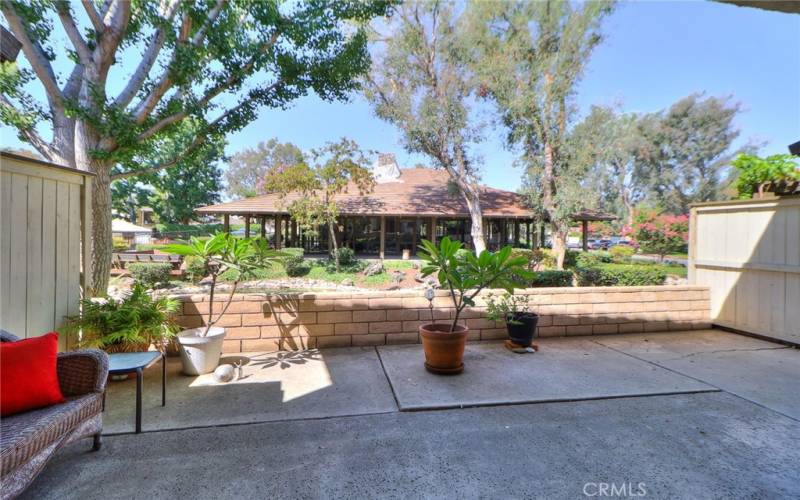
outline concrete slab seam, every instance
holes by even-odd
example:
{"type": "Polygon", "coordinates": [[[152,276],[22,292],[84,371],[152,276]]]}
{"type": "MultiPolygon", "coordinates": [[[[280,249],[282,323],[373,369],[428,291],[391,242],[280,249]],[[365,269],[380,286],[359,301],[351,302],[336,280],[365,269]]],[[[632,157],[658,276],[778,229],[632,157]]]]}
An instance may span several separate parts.
{"type": "Polygon", "coordinates": [[[412,405],[404,407],[400,406],[400,412],[419,412],[493,407],[565,403],[638,398],[700,394],[725,392],[715,387],[710,389],[703,389],[680,391],[672,391],[653,393],[644,393],[613,395],[580,397],[572,398],[556,398],[529,400],[511,401],[501,401],[480,403],[431,406],[426,406],[412,405]]]}
{"type": "MultiPolygon", "coordinates": [[[[596,340],[591,341],[614,351],[654,366],[671,372],[691,379],[718,389],[719,391],[727,393],[755,405],[797,422],[800,422],[800,420],[792,416],[775,409],[762,404],[736,393],[722,388],[716,385],[699,378],[678,371],[669,367],[661,365],[656,362],[645,359],[604,344],[596,340]]],[[[767,348],[758,350],[776,350],[767,348]]]]}

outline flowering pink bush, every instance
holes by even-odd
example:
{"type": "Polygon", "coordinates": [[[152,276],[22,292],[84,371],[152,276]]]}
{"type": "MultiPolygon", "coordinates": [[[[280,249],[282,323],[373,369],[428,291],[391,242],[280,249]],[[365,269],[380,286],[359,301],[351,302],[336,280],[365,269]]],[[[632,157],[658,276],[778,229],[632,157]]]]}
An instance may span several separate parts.
{"type": "Polygon", "coordinates": [[[623,235],[630,236],[643,252],[657,254],[661,260],[669,253],[685,251],[688,242],[689,220],[687,215],[660,215],[653,211],[640,211],[635,214],[633,226],[624,228],[623,235]]]}

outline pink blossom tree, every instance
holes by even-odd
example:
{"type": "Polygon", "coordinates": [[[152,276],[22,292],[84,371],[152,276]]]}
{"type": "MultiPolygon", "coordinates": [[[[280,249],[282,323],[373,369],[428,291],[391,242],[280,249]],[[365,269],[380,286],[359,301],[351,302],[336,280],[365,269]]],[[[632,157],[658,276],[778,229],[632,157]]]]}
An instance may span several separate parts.
{"type": "Polygon", "coordinates": [[[640,210],[635,213],[633,224],[623,230],[623,234],[630,235],[633,241],[645,253],[657,254],[662,262],[666,254],[684,251],[688,242],[689,220],[687,215],[661,215],[651,210],[640,210]]]}

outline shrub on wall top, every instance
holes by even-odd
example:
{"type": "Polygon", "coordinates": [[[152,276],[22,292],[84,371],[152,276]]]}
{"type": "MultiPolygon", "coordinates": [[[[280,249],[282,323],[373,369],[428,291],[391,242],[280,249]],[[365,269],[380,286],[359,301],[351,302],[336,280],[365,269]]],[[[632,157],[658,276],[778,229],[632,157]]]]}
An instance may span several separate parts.
{"type": "Polygon", "coordinates": [[[547,270],[535,272],[533,277],[530,281],[530,286],[535,288],[538,287],[569,287],[573,286],[573,272],[568,270],[547,270]]]}
{"type": "Polygon", "coordinates": [[[652,265],[601,264],[594,266],[576,268],[577,281],[579,286],[644,286],[663,285],[666,279],[666,273],[661,267],[652,265]]]}

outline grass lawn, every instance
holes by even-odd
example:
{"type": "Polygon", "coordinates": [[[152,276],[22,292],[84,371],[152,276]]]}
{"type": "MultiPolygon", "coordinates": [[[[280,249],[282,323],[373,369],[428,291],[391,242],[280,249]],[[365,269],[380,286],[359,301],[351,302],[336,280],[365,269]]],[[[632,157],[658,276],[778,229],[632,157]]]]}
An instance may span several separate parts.
{"type": "Polygon", "coordinates": [[[656,264],[664,268],[668,275],[677,276],[677,277],[686,278],[688,272],[687,267],[678,265],[656,264]]]}
{"type": "Polygon", "coordinates": [[[652,266],[660,268],[664,270],[667,275],[676,277],[685,278],[687,277],[687,267],[679,265],[670,265],[668,264],[654,263],[636,262],[635,265],[640,266],[652,266]]]}

